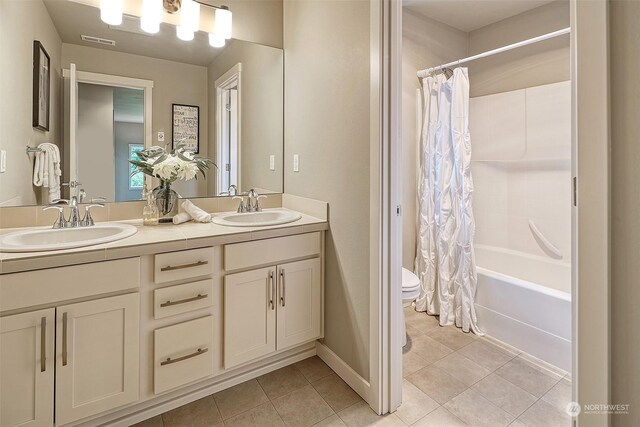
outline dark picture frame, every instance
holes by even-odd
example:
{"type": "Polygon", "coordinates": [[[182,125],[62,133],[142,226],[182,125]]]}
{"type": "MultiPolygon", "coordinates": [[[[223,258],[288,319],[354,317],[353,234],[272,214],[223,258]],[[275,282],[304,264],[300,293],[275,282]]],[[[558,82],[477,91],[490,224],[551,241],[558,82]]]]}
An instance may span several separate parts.
{"type": "Polygon", "coordinates": [[[46,50],[40,41],[34,39],[33,48],[33,104],[32,109],[33,113],[32,120],[32,126],[43,131],[49,131],[50,109],[50,84],[51,78],[50,57],[46,50]]]}
{"type": "Polygon", "coordinates": [[[174,149],[177,142],[184,140],[184,148],[197,154],[199,153],[199,106],[173,103],[172,106],[172,143],[174,149]]]}

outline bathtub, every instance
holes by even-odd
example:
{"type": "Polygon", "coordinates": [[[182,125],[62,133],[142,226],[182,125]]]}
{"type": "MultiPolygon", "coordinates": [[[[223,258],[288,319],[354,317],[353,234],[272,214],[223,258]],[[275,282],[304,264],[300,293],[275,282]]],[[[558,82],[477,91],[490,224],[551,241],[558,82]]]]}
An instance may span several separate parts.
{"type": "Polygon", "coordinates": [[[489,246],[475,245],[478,283],[475,304],[479,328],[489,336],[519,349],[566,371],[571,372],[571,265],[567,263],[512,250],[489,246]]]}

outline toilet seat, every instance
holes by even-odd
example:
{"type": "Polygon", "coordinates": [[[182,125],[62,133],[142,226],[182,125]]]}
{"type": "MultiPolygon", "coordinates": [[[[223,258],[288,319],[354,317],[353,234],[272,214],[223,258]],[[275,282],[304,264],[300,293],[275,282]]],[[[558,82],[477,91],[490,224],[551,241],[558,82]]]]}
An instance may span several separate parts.
{"type": "Polygon", "coordinates": [[[420,285],[420,281],[418,277],[412,272],[404,268],[402,270],[402,288],[403,292],[411,292],[419,289],[420,285]]]}

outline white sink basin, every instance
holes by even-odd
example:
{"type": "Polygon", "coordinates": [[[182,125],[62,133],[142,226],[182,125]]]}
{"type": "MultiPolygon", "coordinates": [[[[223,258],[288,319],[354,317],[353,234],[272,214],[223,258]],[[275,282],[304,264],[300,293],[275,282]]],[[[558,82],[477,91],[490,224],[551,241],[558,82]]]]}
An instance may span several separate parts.
{"type": "Polygon", "coordinates": [[[292,211],[281,209],[270,209],[259,212],[237,213],[236,212],[219,214],[213,217],[212,222],[219,225],[241,227],[249,227],[266,226],[283,224],[295,221],[301,218],[301,215],[292,211]]]}
{"type": "Polygon", "coordinates": [[[0,252],[32,252],[62,250],[101,244],[116,241],[132,236],[137,232],[137,228],[128,224],[115,224],[103,224],[87,227],[59,229],[28,229],[9,233],[0,237],[0,252]]]}

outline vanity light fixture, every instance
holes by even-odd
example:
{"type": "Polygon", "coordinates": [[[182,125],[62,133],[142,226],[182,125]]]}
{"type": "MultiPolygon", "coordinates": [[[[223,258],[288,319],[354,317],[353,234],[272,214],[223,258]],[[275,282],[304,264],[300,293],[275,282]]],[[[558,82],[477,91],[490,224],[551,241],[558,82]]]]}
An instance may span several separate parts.
{"type": "Polygon", "coordinates": [[[225,46],[225,38],[222,36],[215,33],[209,33],[209,43],[211,46],[216,48],[220,48],[225,46]]]}
{"type": "Polygon", "coordinates": [[[142,7],[142,15],[140,21],[140,26],[142,30],[148,33],[154,34],[159,32],[160,26],[162,19],[164,9],[163,8],[163,0],[143,0],[142,7]]]}
{"type": "Polygon", "coordinates": [[[232,14],[227,6],[221,6],[220,8],[216,8],[215,12],[214,27],[214,33],[217,34],[225,39],[231,39],[232,27],[232,14]]]}
{"type": "Polygon", "coordinates": [[[100,0],[100,16],[102,21],[110,25],[118,25],[122,24],[123,6],[123,0],[100,0]]]}
{"type": "Polygon", "coordinates": [[[180,25],[176,28],[177,37],[182,40],[187,41],[193,40],[195,31],[196,33],[199,29],[200,13],[200,4],[193,0],[183,0],[180,12],[180,25]]]}

